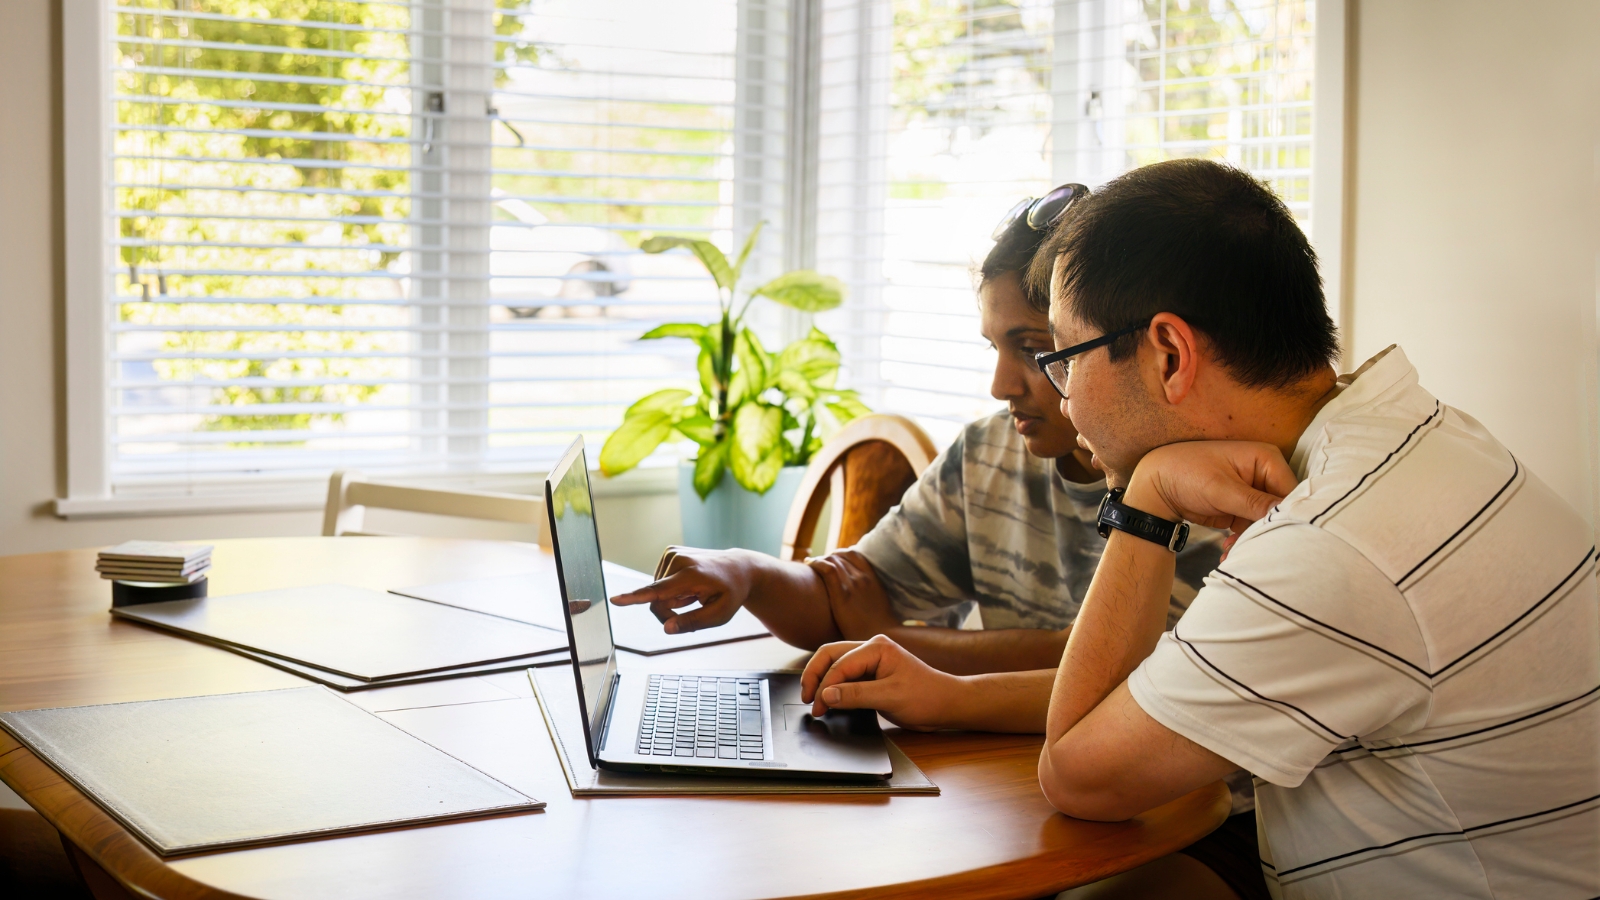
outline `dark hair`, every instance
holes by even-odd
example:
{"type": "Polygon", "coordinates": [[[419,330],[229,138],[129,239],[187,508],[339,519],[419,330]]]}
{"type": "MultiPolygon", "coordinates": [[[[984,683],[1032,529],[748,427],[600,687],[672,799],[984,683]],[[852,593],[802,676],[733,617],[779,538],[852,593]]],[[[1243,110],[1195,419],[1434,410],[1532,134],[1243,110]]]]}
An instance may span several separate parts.
{"type": "MultiPolygon", "coordinates": [[[[1074,316],[1107,332],[1127,327],[1162,311],[1177,314],[1209,339],[1222,365],[1243,385],[1283,388],[1328,365],[1337,356],[1337,331],[1326,310],[1315,253],[1284,203],[1263,183],[1240,169],[1210,161],[1181,159],[1140,167],[1112,181],[1081,202],[1035,254],[1026,279],[1032,290],[1048,292],[1052,273],[1059,265],[1058,302],[1067,303],[1074,316]]],[[[1136,350],[1138,333],[1112,344],[1112,358],[1124,358],[1136,350]]]]}
{"type": "Polygon", "coordinates": [[[1028,277],[1029,268],[1046,236],[1046,232],[1037,232],[1025,227],[1012,228],[993,246],[978,268],[978,288],[1005,274],[1014,273],[1018,275],[1023,295],[1030,308],[1041,313],[1049,313],[1048,275],[1042,288],[1034,284],[1034,280],[1028,277]]]}

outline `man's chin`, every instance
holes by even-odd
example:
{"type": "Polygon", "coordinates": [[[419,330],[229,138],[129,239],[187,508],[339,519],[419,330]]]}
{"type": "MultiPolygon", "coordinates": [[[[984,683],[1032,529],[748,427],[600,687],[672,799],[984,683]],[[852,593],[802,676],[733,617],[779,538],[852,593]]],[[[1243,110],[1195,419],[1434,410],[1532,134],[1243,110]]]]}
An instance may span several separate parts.
{"type": "Polygon", "coordinates": [[[1070,454],[1075,447],[1069,446],[1064,446],[1058,441],[1053,441],[1039,437],[1023,435],[1023,442],[1030,455],[1044,459],[1055,459],[1070,454]]]}

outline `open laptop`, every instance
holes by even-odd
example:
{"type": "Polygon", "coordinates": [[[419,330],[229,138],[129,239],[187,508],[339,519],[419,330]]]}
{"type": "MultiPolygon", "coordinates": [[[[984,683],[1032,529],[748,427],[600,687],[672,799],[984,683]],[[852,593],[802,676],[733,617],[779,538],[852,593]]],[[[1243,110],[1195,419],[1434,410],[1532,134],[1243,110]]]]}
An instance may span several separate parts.
{"type": "Polygon", "coordinates": [[[618,671],[584,447],[580,436],[546,478],[546,500],[587,750],[591,765],[612,770],[876,780],[889,778],[892,768],[875,714],[870,711],[836,711],[815,719],[800,698],[800,675],[774,671],[618,671]]]}

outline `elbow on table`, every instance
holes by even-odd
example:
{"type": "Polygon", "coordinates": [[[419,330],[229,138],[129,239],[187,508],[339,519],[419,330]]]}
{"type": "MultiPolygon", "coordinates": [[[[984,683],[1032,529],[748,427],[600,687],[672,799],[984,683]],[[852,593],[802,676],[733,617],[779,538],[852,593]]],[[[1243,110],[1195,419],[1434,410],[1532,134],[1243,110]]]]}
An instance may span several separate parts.
{"type": "Polygon", "coordinates": [[[1067,765],[1052,759],[1052,752],[1048,747],[1041,757],[1039,769],[1039,782],[1046,799],[1058,811],[1070,817],[1093,821],[1125,821],[1145,811],[1143,806],[1127,797],[1106,773],[1098,773],[1088,767],[1067,765]]]}

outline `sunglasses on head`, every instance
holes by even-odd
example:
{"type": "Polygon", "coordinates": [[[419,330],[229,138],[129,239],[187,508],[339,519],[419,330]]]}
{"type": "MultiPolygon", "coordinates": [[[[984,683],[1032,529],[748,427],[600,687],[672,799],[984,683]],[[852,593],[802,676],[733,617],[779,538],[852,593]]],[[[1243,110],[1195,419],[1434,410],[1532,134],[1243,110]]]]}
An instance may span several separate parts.
{"type": "Polygon", "coordinates": [[[991,239],[998,242],[1015,229],[1025,227],[1035,232],[1044,232],[1059,222],[1073,204],[1090,193],[1086,186],[1074,183],[1068,183],[1057,187],[1040,197],[1024,199],[1011,208],[992,232],[991,239]]]}

